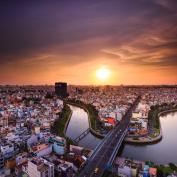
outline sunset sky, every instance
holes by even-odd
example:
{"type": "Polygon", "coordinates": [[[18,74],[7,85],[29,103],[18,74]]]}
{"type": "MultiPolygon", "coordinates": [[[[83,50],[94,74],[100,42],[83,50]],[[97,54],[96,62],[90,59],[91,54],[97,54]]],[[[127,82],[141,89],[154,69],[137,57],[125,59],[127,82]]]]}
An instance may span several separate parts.
{"type": "Polygon", "coordinates": [[[177,84],[177,0],[58,0],[56,1],[34,0],[12,1],[0,1],[0,84],[53,84],[57,81],[65,81],[71,84],[112,84],[116,85],[123,84],[177,84]],[[102,80],[97,77],[97,73],[100,68],[106,68],[109,72],[109,78],[102,80]]]}

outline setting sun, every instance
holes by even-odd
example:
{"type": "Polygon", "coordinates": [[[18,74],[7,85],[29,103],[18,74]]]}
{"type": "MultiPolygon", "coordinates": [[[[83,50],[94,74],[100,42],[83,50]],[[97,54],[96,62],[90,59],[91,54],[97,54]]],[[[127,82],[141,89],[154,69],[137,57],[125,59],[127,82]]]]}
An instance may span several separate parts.
{"type": "Polygon", "coordinates": [[[99,80],[103,81],[107,80],[110,76],[110,70],[106,68],[101,68],[96,71],[96,75],[99,80]]]}

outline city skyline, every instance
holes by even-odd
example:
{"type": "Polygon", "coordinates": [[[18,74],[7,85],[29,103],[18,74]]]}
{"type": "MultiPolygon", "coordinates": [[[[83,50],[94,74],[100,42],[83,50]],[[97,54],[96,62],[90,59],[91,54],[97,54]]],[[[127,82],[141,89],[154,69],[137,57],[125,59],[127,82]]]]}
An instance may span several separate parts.
{"type": "Polygon", "coordinates": [[[1,23],[0,36],[1,40],[0,45],[0,67],[1,73],[0,84],[53,84],[57,81],[66,81],[70,84],[85,85],[119,85],[123,84],[128,85],[140,85],[173,84],[177,84],[177,77],[176,73],[177,67],[177,2],[174,0],[138,0],[134,3],[132,0],[122,1],[103,1],[66,1],[53,1],[52,3],[48,1],[26,1],[0,2],[1,8],[1,23]],[[106,68],[109,72],[109,77],[102,79],[99,75],[100,68],[106,68]]]}

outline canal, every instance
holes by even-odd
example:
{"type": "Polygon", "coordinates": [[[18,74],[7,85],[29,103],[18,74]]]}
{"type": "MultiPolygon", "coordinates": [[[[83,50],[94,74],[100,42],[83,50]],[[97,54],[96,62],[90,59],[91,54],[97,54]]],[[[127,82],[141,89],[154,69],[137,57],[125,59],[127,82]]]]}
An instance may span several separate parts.
{"type": "MultiPolygon", "coordinates": [[[[73,141],[76,138],[83,132],[89,128],[88,116],[86,111],[78,107],[74,106],[70,106],[70,107],[72,111],[72,115],[66,131],[66,136],[72,139],[73,141]]],[[[98,143],[102,140],[94,136],[89,132],[83,139],[79,141],[79,146],[84,146],[82,147],[88,148],[93,150],[98,144],[98,143]]]]}
{"type": "Polygon", "coordinates": [[[176,135],[177,137],[177,112],[172,112],[174,113],[169,113],[160,117],[161,126],[162,130],[163,137],[161,141],[157,143],[148,145],[134,145],[124,144],[122,150],[121,156],[126,157],[132,158],[138,160],[147,161],[145,160],[150,160],[156,163],[161,164],[167,164],[170,162],[177,163],[177,140],[176,135]]]}
{"type": "MultiPolygon", "coordinates": [[[[172,162],[177,163],[177,142],[176,138],[177,134],[177,112],[173,112],[175,113],[171,113],[161,116],[160,119],[162,129],[163,137],[161,141],[157,143],[148,145],[137,145],[123,144],[121,154],[119,154],[123,157],[127,157],[135,159],[144,161],[149,160],[153,161],[159,164],[166,164],[170,162],[172,162]]],[[[83,132],[89,128],[88,116],[86,112],[82,109],[78,107],[73,106],[69,106],[73,112],[69,123],[67,128],[66,135],[72,139],[74,139],[80,135],[83,132]]],[[[101,141],[101,140],[97,138],[90,133],[79,142],[79,145],[85,147],[85,148],[94,149],[101,141]]]]}

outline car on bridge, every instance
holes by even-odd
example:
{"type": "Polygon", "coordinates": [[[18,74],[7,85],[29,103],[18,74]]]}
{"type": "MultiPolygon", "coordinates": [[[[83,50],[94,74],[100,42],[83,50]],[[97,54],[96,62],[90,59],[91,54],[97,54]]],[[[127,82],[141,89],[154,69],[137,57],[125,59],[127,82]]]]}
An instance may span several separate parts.
{"type": "Polygon", "coordinates": [[[94,170],[94,174],[98,174],[99,172],[99,168],[96,167],[94,170]]]}

